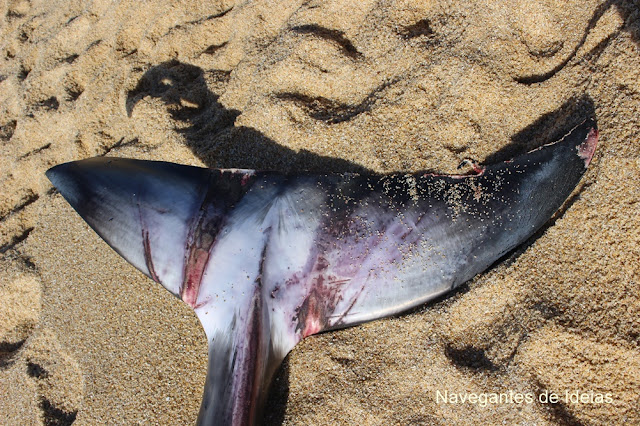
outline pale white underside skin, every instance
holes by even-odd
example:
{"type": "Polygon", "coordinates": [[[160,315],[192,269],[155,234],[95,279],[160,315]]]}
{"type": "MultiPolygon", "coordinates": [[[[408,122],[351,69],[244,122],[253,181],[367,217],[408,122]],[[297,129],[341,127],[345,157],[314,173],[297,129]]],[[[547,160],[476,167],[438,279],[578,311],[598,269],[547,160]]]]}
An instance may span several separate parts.
{"type": "Polygon", "coordinates": [[[370,232],[357,241],[350,238],[332,241],[321,252],[319,242],[326,243],[322,221],[323,216],[332,214],[326,194],[307,178],[283,193],[278,192],[276,183],[266,176],[263,181],[256,182],[229,216],[225,226],[218,235],[205,270],[195,310],[210,338],[217,333],[229,331],[231,320],[244,322],[248,304],[258,281],[274,332],[273,338],[280,346],[276,350],[283,356],[303,337],[297,319],[297,311],[311,292],[320,274],[312,268],[320,256],[325,258],[330,267],[321,274],[333,278],[341,293],[327,324],[317,324],[318,331],[355,324],[406,310],[446,292],[454,285],[471,277],[476,271],[460,272],[470,255],[472,234],[463,218],[456,224],[425,212],[417,212],[417,205],[406,209],[403,215],[383,213],[373,203],[363,203],[350,216],[366,224],[370,232]],[[402,240],[399,236],[411,230],[410,235],[402,240]]]}

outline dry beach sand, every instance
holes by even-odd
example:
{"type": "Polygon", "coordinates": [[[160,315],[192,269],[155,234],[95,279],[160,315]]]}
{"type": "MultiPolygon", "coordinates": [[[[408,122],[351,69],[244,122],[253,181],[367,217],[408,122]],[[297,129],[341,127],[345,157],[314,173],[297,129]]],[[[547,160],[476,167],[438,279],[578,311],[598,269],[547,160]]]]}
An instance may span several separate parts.
{"type": "Polygon", "coordinates": [[[0,424],[192,424],[197,416],[206,370],[206,337],[190,309],[125,262],[99,239],[52,187],[43,173],[54,164],[99,155],[135,157],[214,167],[331,171],[430,171],[451,174],[465,156],[484,162],[504,160],[557,138],[588,115],[597,116],[601,138],[593,163],[573,196],[551,222],[522,247],[452,295],[402,316],[310,338],[295,347],[278,375],[268,406],[268,424],[606,424],[640,424],[640,8],[638,1],[355,1],[148,1],[144,2],[3,0],[0,11],[0,424]],[[437,392],[468,395],[534,394],[535,402],[442,402],[437,392]],[[557,403],[539,403],[540,394],[561,395],[557,403]],[[587,394],[588,402],[567,399],[565,392],[587,394]]]}

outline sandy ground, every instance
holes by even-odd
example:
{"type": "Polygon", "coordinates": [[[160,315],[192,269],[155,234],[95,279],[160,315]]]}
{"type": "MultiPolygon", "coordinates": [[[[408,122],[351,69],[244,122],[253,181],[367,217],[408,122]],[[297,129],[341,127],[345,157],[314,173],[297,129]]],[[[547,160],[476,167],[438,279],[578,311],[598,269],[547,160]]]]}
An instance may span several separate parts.
{"type": "Polygon", "coordinates": [[[192,424],[197,414],[205,376],[207,351],[204,334],[190,309],[127,264],[90,230],[44,177],[45,169],[62,162],[104,154],[218,167],[332,171],[356,170],[453,172],[464,157],[496,162],[550,141],[590,114],[597,117],[601,136],[595,159],[578,189],[558,215],[526,245],[452,295],[406,315],[308,339],[293,349],[277,379],[268,406],[268,424],[611,424],[640,424],[640,6],[637,1],[370,1],[148,1],[144,2],[3,0],[0,9],[0,424],[192,424]],[[436,394],[446,392],[460,394],[534,394],[535,402],[441,402],[436,394]],[[558,403],[540,403],[540,394],[559,394],[558,403]],[[591,395],[588,402],[567,398],[565,392],[591,395]]]}

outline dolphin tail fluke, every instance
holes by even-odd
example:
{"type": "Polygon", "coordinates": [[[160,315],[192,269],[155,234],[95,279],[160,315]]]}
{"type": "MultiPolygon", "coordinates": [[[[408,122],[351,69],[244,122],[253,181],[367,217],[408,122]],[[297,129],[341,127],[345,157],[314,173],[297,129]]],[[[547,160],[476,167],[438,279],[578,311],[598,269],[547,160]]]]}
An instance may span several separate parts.
{"type": "Polygon", "coordinates": [[[383,175],[335,174],[282,174],[244,170],[211,170],[168,163],[110,158],[97,158],[58,165],[47,172],[47,176],[84,220],[120,255],[193,308],[204,327],[209,343],[209,368],[198,424],[240,425],[258,423],[272,376],[288,352],[302,339],[310,335],[399,313],[439,296],[472,278],[540,229],[569,196],[585,172],[595,150],[598,136],[594,121],[585,121],[562,139],[505,162],[474,168],[476,173],[468,176],[445,176],[426,173],[383,175]]]}

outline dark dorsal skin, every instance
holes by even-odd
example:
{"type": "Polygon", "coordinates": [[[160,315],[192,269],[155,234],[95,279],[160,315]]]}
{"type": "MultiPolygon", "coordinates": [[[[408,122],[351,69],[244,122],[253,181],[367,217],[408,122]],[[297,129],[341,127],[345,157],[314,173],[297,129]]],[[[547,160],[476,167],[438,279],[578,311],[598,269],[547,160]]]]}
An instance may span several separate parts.
{"type": "Polygon", "coordinates": [[[63,164],[50,169],[46,175],[90,226],[125,259],[192,307],[204,326],[209,342],[209,367],[198,424],[239,425],[259,423],[271,378],[288,352],[303,338],[322,331],[345,327],[402,312],[443,294],[475,276],[533,234],[553,215],[577,185],[592,158],[598,138],[594,123],[582,123],[560,141],[549,144],[509,161],[478,168],[473,176],[448,176],[419,173],[383,175],[333,174],[283,174],[245,170],[211,170],[168,163],[114,158],[96,158],[63,164]]]}

